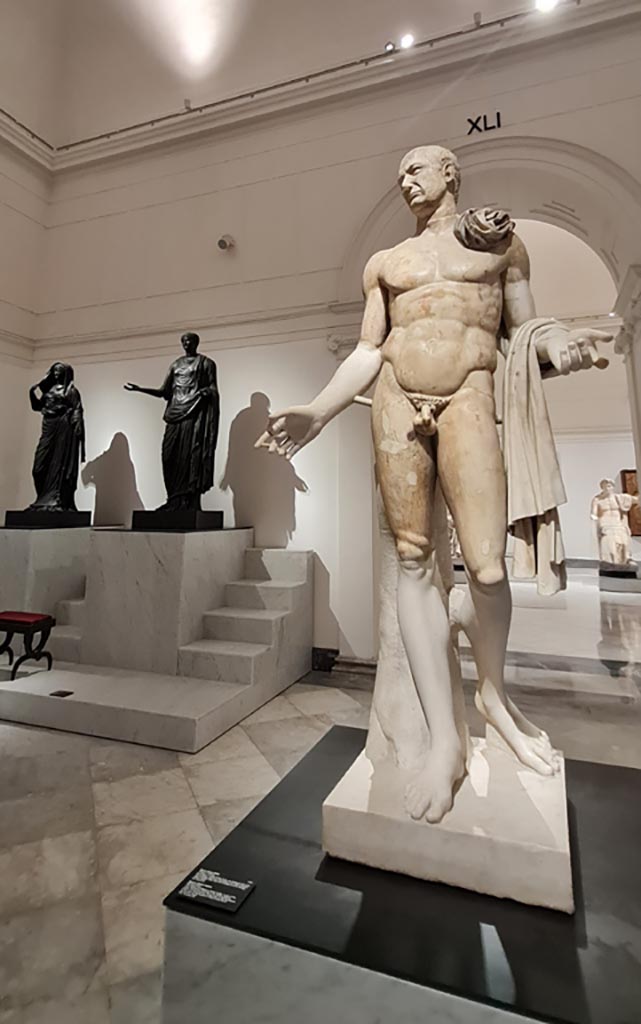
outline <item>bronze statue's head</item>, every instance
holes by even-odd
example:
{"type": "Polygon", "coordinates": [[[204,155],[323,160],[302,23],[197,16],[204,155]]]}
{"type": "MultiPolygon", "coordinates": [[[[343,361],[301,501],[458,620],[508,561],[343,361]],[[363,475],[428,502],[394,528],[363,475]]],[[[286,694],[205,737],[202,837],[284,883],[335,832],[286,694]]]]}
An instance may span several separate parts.
{"type": "Polygon", "coordinates": [[[441,146],[432,145],[417,147],[406,154],[400,163],[398,180],[401,191],[412,213],[418,217],[430,212],[440,204],[446,193],[450,192],[456,202],[460,190],[461,174],[459,162],[455,154],[441,146]]]}
{"type": "Polygon", "coordinates": [[[41,389],[46,392],[56,385],[62,385],[66,390],[74,379],[74,372],[72,367],[68,364],[60,362],[55,362],[50,368],[40,385],[41,389]]]}
{"type": "Polygon", "coordinates": [[[197,351],[200,341],[200,336],[193,332],[185,332],[181,338],[181,343],[184,350],[187,355],[195,355],[197,351]]]}

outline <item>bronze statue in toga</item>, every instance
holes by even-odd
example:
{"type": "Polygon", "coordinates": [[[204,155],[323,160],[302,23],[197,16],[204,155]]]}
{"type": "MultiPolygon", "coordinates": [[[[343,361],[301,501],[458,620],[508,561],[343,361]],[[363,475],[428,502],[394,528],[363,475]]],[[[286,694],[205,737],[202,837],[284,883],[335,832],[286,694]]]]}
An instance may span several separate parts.
{"type": "Polygon", "coordinates": [[[164,399],[167,403],[164,418],[166,424],[162,447],[163,476],[168,499],[161,509],[168,511],[201,510],[201,496],[213,486],[214,459],[219,427],[219,397],[216,365],[210,358],[198,353],[199,335],[188,331],[180,340],[185,353],[171,364],[165,380],[160,388],[145,388],[132,383],[125,384],[125,389],[164,399]]]}

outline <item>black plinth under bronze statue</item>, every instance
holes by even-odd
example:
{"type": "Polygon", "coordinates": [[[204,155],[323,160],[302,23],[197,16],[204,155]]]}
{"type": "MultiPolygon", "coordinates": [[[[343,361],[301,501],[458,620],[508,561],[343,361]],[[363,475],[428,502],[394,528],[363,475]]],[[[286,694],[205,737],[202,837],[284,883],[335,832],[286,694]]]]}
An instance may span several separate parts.
{"type": "Polygon", "coordinates": [[[75,501],[80,460],[85,461],[85,431],[82,401],[74,382],[74,371],[70,365],[58,362],[53,365],[40,383],[30,388],[29,395],[32,409],[42,414],[42,430],[35,454],[32,473],[36,494],[35,500],[25,511],[7,511],[5,525],[24,528],[44,528],[90,526],[91,513],[77,511],[75,501]]]}
{"type": "MultiPolygon", "coordinates": [[[[162,518],[165,528],[172,529],[172,514],[176,514],[176,528],[212,528],[197,524],[201,507],[201,498],[213,485],[214,461],[219,422],[219,401],[216,366],[211,359],[198,353],[199,339],[197,334],[188,331],[180,339],[185,353],[171,365],[161,388],[146,388],[130,383],[125,385],[126,390],[139,392],[166,400],[164,419],[166,425],[162,446],[163,476],[168,499],[156,512],[158,520],[162,518]],[[188,521],[194,525],[182,525],[188,521]]],[[[135,516],[134,528],[151,528],[147,512],[144,525],[141,516],[135,516]]]]}

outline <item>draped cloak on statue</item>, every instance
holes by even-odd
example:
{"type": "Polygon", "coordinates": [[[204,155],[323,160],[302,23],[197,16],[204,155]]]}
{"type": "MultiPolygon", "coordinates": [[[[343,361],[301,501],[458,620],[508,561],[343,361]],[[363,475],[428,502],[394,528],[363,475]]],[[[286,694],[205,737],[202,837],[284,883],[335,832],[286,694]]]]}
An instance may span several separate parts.
{"type": "Polygon", "coordinates": [[[215,362],[198,353],[195,357],[184,356],[177,359],[171,366],[161,389],[167,402],[164,417],[166,425],[162,448],[163,477],[167,493],[167,501],[163,508],[170,510],[200,508],[200,496],[213,486],[214,460],[219,424],[219,397],[215,362]]]}
{"type": "Polygon", "coordinates": [[[37,496],[30,508],[40,510],[63,511],[76,510],[75,497],[80,459],[85,459],[85,433],[83,409],[80,395],[73,382],[74,376],[73,368],[67,364],[57,363],[52,366],[40,385],[41,397],[31,388],[30,399],[33,410],[42,413],[43,418],[41,435],[35,453],[32,473],[37,496]],[[61,381],[55,381],[53,370],[55,366],[62,366],[64,373],[61,381]]]}
{"type": "Polygon", "coordinates": [[[539,594],[552,595],[566,587],[565,558],[557,508],[567,500],[559,465],[543,387],[543,378],[553,373],[552,367],[545,369],[540,366],[537,350],[539,342],[545,343],[545,335],[568,331],[555,319],[542,317],[530,320],[517,329],[510,341],[501,345],[506,357],[503,412],[503,447],[508,496],[508,527],[514,538],[513,561],[513,575],[517,578],[536,578],[539,594]]]}

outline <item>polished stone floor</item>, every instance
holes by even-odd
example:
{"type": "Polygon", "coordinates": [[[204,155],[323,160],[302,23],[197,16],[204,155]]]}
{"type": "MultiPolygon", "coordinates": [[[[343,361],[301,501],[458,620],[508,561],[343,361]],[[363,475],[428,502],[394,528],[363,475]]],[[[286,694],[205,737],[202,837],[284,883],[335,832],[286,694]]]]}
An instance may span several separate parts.
{"type": "MultiPolygon", "coordinates": [[[[367,677],[335,672],[330,676],[314,672],[196,755],[180,755],[162,750],[0,723],[0,1024],[159,1024],[164,895],[225,835],[334,724],[366,727],[371,696],[367,677]]],[[[548,731],[567,757],[641,767],[641,705],[639,685],[633,673],[551,671],[532,664],[511,665],[508,674],[518,704],[548,731]]],[[[472,685],[467,683],[473,732],[482,728],[471,703],[472,685]]]]}

